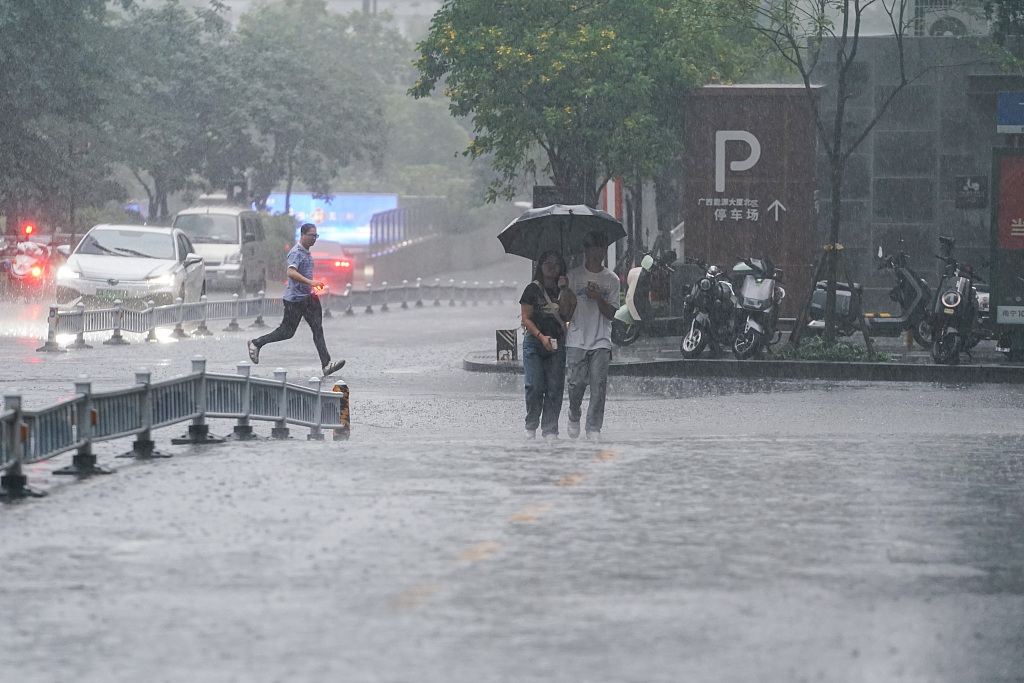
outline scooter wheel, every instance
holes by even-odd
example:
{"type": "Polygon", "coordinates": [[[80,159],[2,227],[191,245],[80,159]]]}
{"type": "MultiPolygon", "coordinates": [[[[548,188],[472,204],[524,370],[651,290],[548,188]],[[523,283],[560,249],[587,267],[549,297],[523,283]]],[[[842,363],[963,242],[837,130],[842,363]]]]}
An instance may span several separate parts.
{"type": "Polygon", "coordinates": [[[733,345],[733,352],[736,358],[740,360],[748,359],[755,355],[762,347],[764,343],[764,337],[762,333],[751,328],[740,332],[734,340],[733,345]]]}
{"type": "Polygon", "coordinates": [[[707,345],[708,341],[708,336],[706,331],[701,327],[694,325],[686,334],[682,336],[680,343],[680,350],[683,357],[687,359],[694,359],[700,356],[707,345]]]}
{"type": "Polygon", "coordinates": [[[637,323],[629,324],[624,323],[618,320],[612,320],[611,341],[618,346],[627,346],[636,342],[640,335],[640,324],[637,323]]]}
{"type": "Polygon", "coordinates": [[[916,343],[924,349],[931,349],[933,344],[933,337],[931,325],[927,318],[921,320],[911,328],[912,335],[916,343]]]}
{"type": "Polygon", "coordinates": [[[932,355],[933,361],[937,364],[947,364],[954,365],[959,363],[960,338],[957,333],[950,332],[939,336],[934,341],[932,347],[932,355]]]}

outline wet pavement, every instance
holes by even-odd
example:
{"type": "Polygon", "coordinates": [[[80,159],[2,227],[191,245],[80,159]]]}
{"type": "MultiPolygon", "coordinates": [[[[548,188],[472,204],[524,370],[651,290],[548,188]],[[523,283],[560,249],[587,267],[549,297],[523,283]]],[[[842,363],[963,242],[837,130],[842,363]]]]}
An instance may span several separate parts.
{"type": "MultiPolygon", "coordinates": [[[[637,681],[1024,681],[1024,389],[1019,386],[613,376],[602,442],[525,440],[521,376],[464,372],[464,357],[494,344],[494,330],[517,326],[518,304],[417,309],[331,318],[326,324],[331,351],[349,361],[341,375],[352,389],[352,438],[347,442],[308,443],[298,428],[291,441],[200,447],[171,446],[185,425],[159,430],[154,438],[171,459],[136,464],[112,457],[130,448],[130,440],[99,445],[100,464],[119,468],[112,476],[54,483],[49,471],[70,461],[69,455],[32,468],[29,482],[50,489],[48,498],[0,507],[0,656],[4,681],[637,681]]],[[[147,366],[156,380],[188,372],[192,355],[205,355],[211,372],[230,372],[245,358],[244,333],[219,333],[214,338],[108,347],[51,355],[35,353],[38,340],[21,339],[18,312],[0,310],[0,380],[23,391],[28,409],[66,397],[82,372],[100,389],[128,386],[136,367],[147,366]]],[[[278,365],[302,382],[318,365],[308,331],[302,326],[294,340],[266,348],[254,374],[268,377],[278,365]]],[[[230,432],[231,422],[214,421],[213,432],[230,432]]]]}

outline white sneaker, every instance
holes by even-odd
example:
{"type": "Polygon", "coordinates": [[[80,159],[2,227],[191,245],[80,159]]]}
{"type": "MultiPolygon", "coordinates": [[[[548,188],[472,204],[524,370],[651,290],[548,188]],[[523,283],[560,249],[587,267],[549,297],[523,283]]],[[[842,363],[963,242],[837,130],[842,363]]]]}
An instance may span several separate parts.
{"type": "Polygon", "coordinates": [[[572,439],[577,439],[580,434],[580,422],[570,420],[568,423],[568,436],[572,439]]]}
{"type": "Polygon", "coordinates": [[[601,432],[598,430],[588,430],[586,433],[586,439],[589,441],[601,441],[601,432]]]}
{"type": "Polygon", "coordinates": [[[327,377],[341,369],[345,364],[346,361],[343,359],[341,360],[333,361],[324,366],[322,370],[323,377],[327,377]]]}
{"type": "Polygon", "coordinates": [[[542,435],[545,440],[558,440],[559,438],[558,433],[553,434],[542,435]]]}
{"type": "Polygon", "coordinates": [[[255,364],[259,364],[259,359],[260,349],[254,344],[253,340],[249,340],[247,343],[248,352],[250,360],[255,364]]]}
{"type": "Polygon", "coordinates": [[[529,439],[535,439],[536,437],[536,429],[526,429],[526,438],[529,439]]]}

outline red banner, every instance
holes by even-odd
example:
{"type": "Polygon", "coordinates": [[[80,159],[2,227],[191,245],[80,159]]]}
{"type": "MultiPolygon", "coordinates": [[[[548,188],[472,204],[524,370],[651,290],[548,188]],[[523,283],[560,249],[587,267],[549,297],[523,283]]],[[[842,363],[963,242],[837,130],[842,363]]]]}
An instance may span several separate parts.
{"type": "Polygon", "coordinates": [[[1000,177],[998,223],[998,248],[1006,250],[1024,250],[1024,156],[1003,156],[1000,160],[1000,177]]]}

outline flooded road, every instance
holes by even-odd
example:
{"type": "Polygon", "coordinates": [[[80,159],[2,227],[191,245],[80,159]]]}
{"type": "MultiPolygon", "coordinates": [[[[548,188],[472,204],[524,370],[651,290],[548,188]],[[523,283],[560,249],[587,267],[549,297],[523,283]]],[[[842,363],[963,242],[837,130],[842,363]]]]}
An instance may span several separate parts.
{"type": "MultiPolygon", "coordinates": [[[[1020,681],[1024,665],[1024,388],[1013,386],[611,378],[603,442],[525,440],[521,376],[465,373],[462,357],[494,345],[494,330],[516,327],[518,306],[507,300],[500,306],[423,309],[332,318],[325,325],[331,350],[349,361],[342,374],[352,391],[352,439],[312,443],[295,427],[290,441],[189,448],[168,445],[185,425],[159,430],[156,444],[175,457],[146,464],[115,459],[131,442],[99,444],[100,464],[120,468],[114,476],[54,484],[48,473],[70,457],[34,467],[30,482],[51,489],[48,498],[0,508],[0,641],[5,677],[20,681],[618,681],[1020,681]]],[[[218,333],[214,338],[109,347],[44,356],[15,335],[0,338],[3,384],[22,389],[28,409],[57,401],[84,372],[99,390],[127,386],[136,367],[149,367],[155,380],[186,373],[193,354],[206,356],[210,371],[231,373],[244,356],[244,333],[218,333]]],[[[318,365],[308,331],[302,326],[293,340],[266,348],[254,375],[269,376],[278,365],[303,382],[318,365]]],[[[227,434],[232,423],[219,420],[211,431],[227,434]]]]}

